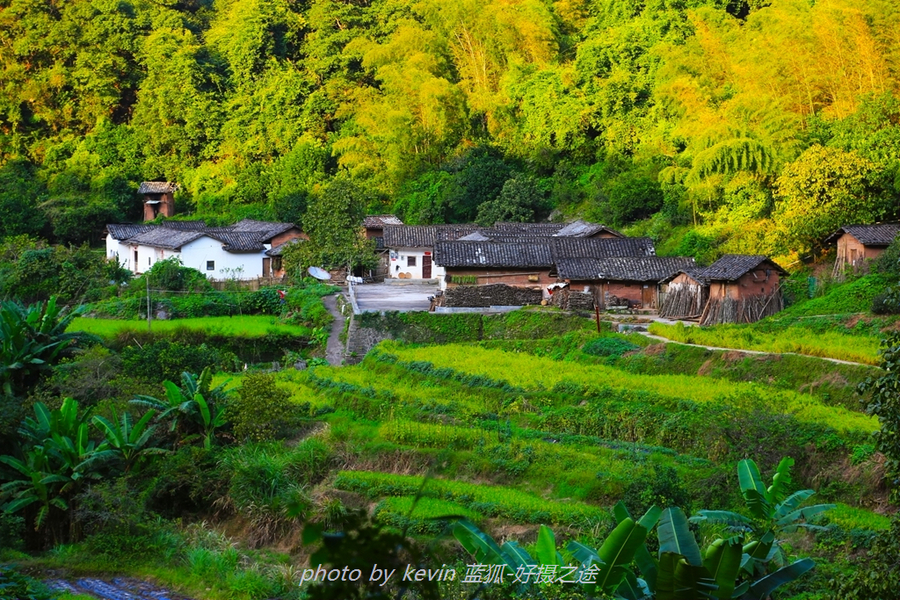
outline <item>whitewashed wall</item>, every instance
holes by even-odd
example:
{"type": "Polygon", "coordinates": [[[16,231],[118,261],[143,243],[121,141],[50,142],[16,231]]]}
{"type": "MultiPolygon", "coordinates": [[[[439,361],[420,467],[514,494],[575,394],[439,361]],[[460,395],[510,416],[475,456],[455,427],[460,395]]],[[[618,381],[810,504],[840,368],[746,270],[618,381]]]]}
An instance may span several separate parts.
{"type": "Polygon", "coordinates": [[[400,273],[409,273],[412,279],[423,279],[422,265],[426,252],[430,253],[432,259],[431,278],[443,281],[445,270],[444,268],[435,264],[433,260],[433,248],[396,248],[389,251],[389,277],[397,280],[400,273]],[[415,266],[409,266],[409,257],[415,258],[415,266]]]}
{"type": "Polygon", "coordinates": [[[211,279],[229,279],[238,275],[238,279],[245,280],[255,279],[263,275],[263,259],[269,246],[258,252],[234,253],[222,250],[222,242],[208,237],[202,237],[183,246],[180,251],[144,245],[133,245],[122,243],[108,234],[106,241],[106,256],[111,260],[117,258],[122,265],[136,274],[144,273],[158,261],[175,257],[179,258],[184,266],[196,269],[211,279]],[[208,269],[207,261],[213,261],[213,269],[208,269]],[[240,275],[227,270],[241,269],[240,275]],[[135,251],[137,251],[137,260],[135,263],[135,251]]]}
{"type": "Polygon", "coordinates": [[[255,279],[263,275],[263,261],[265,249],[258,252],[245,252],[237,253],[227,252],[222,249],[222,243],[209,237],[202,237],[181,247],[181,259],[184,266],[194,268],[205,274],[211,279],[229,279],[235,277],[242,280],[255,279]],[[214,269],[207,269],[207,261],[214,261],[214,269]],[[242,269],[240,274],[228,271],[242,269]]]}

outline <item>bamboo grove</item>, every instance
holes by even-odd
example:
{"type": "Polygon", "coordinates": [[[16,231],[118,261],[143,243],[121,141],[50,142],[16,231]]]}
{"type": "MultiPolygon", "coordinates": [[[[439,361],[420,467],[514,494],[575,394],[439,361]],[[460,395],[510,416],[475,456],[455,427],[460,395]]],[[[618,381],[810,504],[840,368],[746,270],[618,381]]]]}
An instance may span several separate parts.
{"type": "Polygon", "coordinates": [[[492,0],[163,0],[66,0],[47,3],[1,0],[0,21],[0,235],[38,234],[62,242],[98,241],[104,223],[138,217],[134,189],[141,180],[168,180],[180,183],[179,210],[215,221],[251,216],[303,221],[307,209],[335,189],[369,212],[397,212],[407,223],[541,219],[551,214],[580,215],[621,226],[633,223],[678,251],[704,259],[721,252],[763,252],[788,258],[815,250],[821,237],[841,223],[896,218],[900,170],[900,104],[897,99],[900,40],[896,27],[900,7],[888,0],[492,0]]]}

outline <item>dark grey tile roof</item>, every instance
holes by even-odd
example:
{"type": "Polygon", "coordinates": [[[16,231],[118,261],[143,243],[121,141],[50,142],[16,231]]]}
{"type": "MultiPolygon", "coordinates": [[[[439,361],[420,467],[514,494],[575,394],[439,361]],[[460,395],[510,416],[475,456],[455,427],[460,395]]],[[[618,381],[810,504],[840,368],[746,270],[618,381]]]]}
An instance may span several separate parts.
{"type": "Polygon", "coordinates": [[[661,280],[675,273],[680,270],[692,267],[694,263],[693,258],[679,257],[651,257],[578,258],[564,258],[556,261],[557,271],[560,278],[572,280],[601,280],[634,281],[644,282],[661,280]]]}
{"type": "Polygon", "coordinates": [[[147,181],[140,184],[138,191],[139,194],[158,194],[171,193],[178,190],[178,185],[172,182],[152,181],[147,181]]]}
{"type": "Polygon", "coordinates": [[[558,231],[555,235],[562,237],[589,237],[605,231],[617,237],[626,237],[619,232],[600,224],[590,223],[579,219],[574,222],[567,224],[558,231]]]}
{"type": "Polygon", "coordinates": [[[222,242],[224,250],[231,252],[258,252],[264,250],[263,239],[259,232],[221,231],[209,230],[204,233],[212,238],[222,242]]]}
{"type": "Polygon", "coordinates": [[[141,233],[151,230],[157,226],[152,225],[137,224],[107,224],[107,232],[116,240],[127,240],[141,233]]]}
{"type": "MultiPolygon", "coordinates": [[[[481,242],[491,241],[492,238],[487,236],[481,231],[476,231],[458,239],[457,241],[483,241],[481,242]]],[[[520,240],[520,236],[515,236],[516,241],[520,240]]]]}
{"type": "Polygon", "coordinates": [[[300,238],[294,238],[285,242],[266,251],[265,254],[269,256],[282,256],[285,249],[294,244],[303,242],[307,240],[300,238]]]}
{"type": "Polygon", "coordinates": [[[258,221],[251,219],[244,219],[229,228],[236,232],[251,232],[263,235],[262,239],[266,241],[295,227],[294,223],[258,221]]]}
{"type": "Polygon", "coordinates": [[[553,265],[549,244],[532,242],[510,243],[467,241],[445,241],[436,243],[434,249],[434,263],[447,268],[471,267],[492,268],[549,268],[553,265]]]}
{"type": "Polygon", "coordinates": [[[655,247],[652,240],[648,237],[630,238],[590,238],[568,237],[553,237],[551,243],[554,259],[567,258],[594,258],[655,256],[655,247]]]}
{"type": "Polygon", "coordinates": [[[835,243],[840,236],[846,233],[851,235],[864,245],[869,246],[888,246],[900,233],[900,224],[894,223],[888,223],[884,224],[864,225],[846,225],[830,236],[824,241],[827,243],[835,243]]]}
{"type": "Polygon", "coordinates": [[[565,225],[560,223],[529,223],[507,222],[498,222],[489,230],[500,235],[541,236],[551,236],[556,234],[565,225]]]}
{"type": "Polygon", "coordinates": [[[390,214],[386,214],[384,215],[370,215],[365,217],[363,221],[363,227],[369,229],[377,229],[382,228],[387,225],[403,225],[403,222],[397,216],[390,214]]]}
{"type": "Polygon", "coordinates": [[[166,220],[162,222],[162,226],[172,229],[187,231],[200,231],[208,229],[205,221],[201,220],[191,220],[187,221],[177,220],[166,220]]]}
{"type": "Polygon", "coordinates": [[[723,256],[711,265],[701,270],[698,275],[710,281],[717,280],[733,281],[738,279],[743,275],[750,271],[755,269],[763,263],[768,263],[766,268],[772,268],[783,274],[787,272],[764,255],[739,255],[729,254],[723,256]]]}
{"type": "Polygon", "coordinates": [[[679,275],[683,273],[687,275],[702,285],[709,285],[710,281],[703,274],[703,269],[699,267],[692,267],[688,268],[680,269],[678,271],[660,280],[660,283],[667,283],[674,279],[679,275]]]}
{"type": "Polygon", "coordinates": [[[127,240],[128,243],[162,248],[175,249],[179,249],[184,245],[204,236],[205,233],[198,231],[184,231],[161,226],[157,226],[150,230],[141,233],[127,240]]]}
{"type": "Polygon", "coordinates": [[[470,224],[455,224],[453,225],[424,225],[420,226],[400,225],[385,225],[384,230],[384,246],[390,248],[401,248],[434,247],[436,241],[452,241],[481,229],[478,225],[470,224]]]}
{"type": "MultiPolygon", "coordinates": [[[[515,234],[513,235],[506,235],[495,230],[486,230],[472,235],[481,234],[488,239],[497,243],[536,243],[549,244],[553,237],[551,236],[524,235],[515,234]]],[[[471,235],[465,237],[470,238],[471,235]]]]}
{"type": "Polygon", "coordinates": [[[224,250],[231,252],[258,252],[265,249],[264,245],[275,236],[296,227],[290,223],[276,223],[245,219],[235,225],[217,228],[209,227],[202,221],[184,221],[168,220],[159,225],[109,225],[108,227],[114,238],[137,244],[162,248],[177,249],[205,235],[222,243],[224,250]],[[120,234],[126,237],[115,237],[120,234]]]}

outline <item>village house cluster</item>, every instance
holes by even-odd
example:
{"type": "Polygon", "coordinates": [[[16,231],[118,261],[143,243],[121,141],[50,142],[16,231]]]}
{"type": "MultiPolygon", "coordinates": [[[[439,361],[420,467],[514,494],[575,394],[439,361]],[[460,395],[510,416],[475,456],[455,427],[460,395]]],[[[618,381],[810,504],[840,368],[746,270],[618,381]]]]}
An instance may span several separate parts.
{"type": "MultiPolygon", "coordinates": [[[[698,320],[701,324],[755,321],[783,309],[780,284],[786,270],[764,255],[725,255],[708,267],[697,266],[691,257],[657,257],[653,241],[647,237],[629,237],[604,225],[579,220],[568,223],[497,223],[490,228],[472,224],[406,225],[394,215],[370,215],[363,220],[361,232],[374,241],[381,265],[372,275],[379,279],[431,281],[439,286],[438,303],[454,307],[485,307],[503,305],[550,304],[567,309],[621,309],[655,311],[665,318],[698,320]]],[[[283,278],[282,253],[287,246],[308,237],[294,224],[245,219],[228,227],[209,227],[202,221],[165,220],[160,224],[110,224],[107,228],[107,255],[137,274],[151,268],[157,261],[175,257],[213,279],[261,280],[283,278]]],[[[864,268],[867,261],[877,257],[900,233],[900,224],[846,225],[824,241],[837,246],[836,277],[848,270],[864,268]]],[[[168,182],[144,182],[138,190],[143,199],[145,221],[173,216],[176,185],[168,182]]]]}
{"type": "Polygon", "coordinates": [[[393,279],[435,279],[444,291],[444,301],[455,306],[479,306],[502,305],[513,287],[534,292],[530,295],[519,293],[512,296],[519,304],[549,303],[563,308],[598,309],[622,308],[653,311],[672,318],[698,319],[703,323],[750,322],[781,310],[780,278],[787,273],[766,256],[726,255],[708,267],[700,268],[691,257],[657,257],[652,239],[645,237],[630,237],[603,225],[579,220],[571,223],[498,223],[488,228],[475,225],[445,225],[411,226],[399,224],[392,214],[375,217],[381,225],[383,273],[393,279]],[[475,296],[468,292],[466,300],[456,300],[463,290],[474,285],[483,289],[475,296]]]}

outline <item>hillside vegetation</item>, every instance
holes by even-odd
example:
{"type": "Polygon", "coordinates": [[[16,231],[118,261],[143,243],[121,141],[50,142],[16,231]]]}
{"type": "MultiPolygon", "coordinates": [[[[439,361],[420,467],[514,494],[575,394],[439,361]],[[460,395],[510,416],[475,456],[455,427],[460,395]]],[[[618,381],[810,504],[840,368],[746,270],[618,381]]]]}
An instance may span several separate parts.
{"type": "Polygon", "coordinates": [[[0,216],[0,235],[41,234],[62,242],[97,241],[104,223],[138,217],[137,183],[147,179],[179,182],[178,208],[218,224],[244,216],[302,221],[307,209],[337,193],[368,212],[395,211],[409,223],[539,219],[557,209],[619,226],[643,220],[639,230],[666,241],[660,248],[708,260],[723,251],[763,252],[786,257],[807,251],[839,224],[895,218],[900,134],[897,76],[900,47],[895,31],[900,8],[892,1],[808,0],[632,0],[396,1],[193,0],[180,3],[71,1],[53,4],[7,0],[0,18],[0,216]]]}

